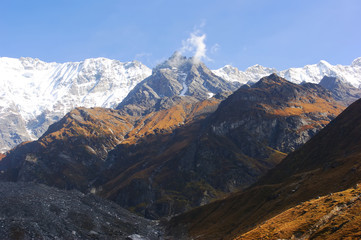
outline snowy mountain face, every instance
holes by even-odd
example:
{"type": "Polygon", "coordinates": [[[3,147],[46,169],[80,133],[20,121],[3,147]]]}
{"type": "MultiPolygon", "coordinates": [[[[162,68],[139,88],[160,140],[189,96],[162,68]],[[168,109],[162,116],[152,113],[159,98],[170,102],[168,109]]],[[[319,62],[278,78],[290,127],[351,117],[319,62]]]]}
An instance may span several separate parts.
{"type": "Polygon", "coordinates": [[[120,103],[126,96],[138,83],[151,74],[151,69],[136,61],[125,63],[104,58],[88,59],[81,62],[55,63],[48,63],[32,58],[22,58],[18,59],[1,57],[0,62],[0,82],[1,86],[0,93],[0,152],[7,150],[20,142],[40,137],[46,130],[50,124],[58,120],[72,109],[79,106],[90,107],[113,107],[120,103]]]}
{"type": "Polygon", "coordinates": [[[243,72],[234,67],[227,65],[222,68],[212,71],[217,75],[229,81],[235,81],[244,84],[252,84],[256,82],[261,78],[269,75],[275,73],[284,78],[294,83],[298,84],[304,82],[318,83],[322,80],[324,76],[335,77],[344,82],[348,82],[353,86],[357,88],[361,88],[361,58],[356,58],[350,66],[338,65],[332,65],[323,60],[318,63],[319,64],[307,65],[301,68],[292,68],[278,72],[275,68],[267,68],[259,65],[255,65],[248,68],[243,72]]]}

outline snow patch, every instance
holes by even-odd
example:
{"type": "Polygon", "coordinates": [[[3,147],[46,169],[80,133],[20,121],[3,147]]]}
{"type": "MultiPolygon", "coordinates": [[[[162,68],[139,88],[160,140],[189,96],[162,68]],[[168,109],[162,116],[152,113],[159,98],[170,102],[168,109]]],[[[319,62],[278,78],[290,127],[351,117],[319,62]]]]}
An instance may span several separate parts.
{"type": "Polygon", "coordinates": [[[147,238],[145,238],[140,235],[136,234],[133,234],[127,237],[132,240],[147,240],[147,238]]]}
{"type": "Polygon", "coordinates": [[[185,96],[186,92],[188,91],[188,87],[186,83],[187,74],[185,73],[179,73],[179,81],[182,82],[183,89],[182,90],[180,94],[180,96],[185,96]]]}

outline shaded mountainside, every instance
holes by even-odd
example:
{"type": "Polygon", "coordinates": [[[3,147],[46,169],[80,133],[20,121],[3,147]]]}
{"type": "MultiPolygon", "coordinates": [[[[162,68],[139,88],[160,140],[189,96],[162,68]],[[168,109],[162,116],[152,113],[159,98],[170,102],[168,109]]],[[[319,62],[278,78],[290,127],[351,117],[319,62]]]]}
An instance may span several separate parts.
{"type": "Polygon", "coordinates": [[[60,238],[65,239],[152,239],[159,239],[161,232],[157,222],[153,222],[142,218],[133,214],[113,203],[90,194],[86,195],[76,191],[66,191],[32,183],[18,183],[0,182],[0,239],[56,239],[60,238]]]}
{"type": "Polygon", "coordinates": [[[331,193],[344,190],[353,186],[361,181],[361,164],[359,160],[361,156],[361,99],[354,103],[309,141],[299,149],[287,156],[281,163],[271,170],[254,185],[242,192],[237,193],[230,197],[193,210],[185,214],[173,218],[170,224],[172,234],[189,234],[196,239],[231,239],[247,232],[263,222],[305,201],[331,193]],[[184,228],[188,230],[183,232],[184,228]]]}
{"type": "Polygon", "coordinates": [[[242,84],[229,82],[217,76],[202,63],[192,58],[187,58],[180,55],[177,51],[168,60],[154,68],[152,75],[144,80],[133,89],[117,108],[133,116],[145,115],[153,111],[165,109],[169,106],[169,102],[164,107],[164,103],[169,98],[176,96],[191,96],[199,100],[203,100],[225,91],[234,91],[242,84]]]}

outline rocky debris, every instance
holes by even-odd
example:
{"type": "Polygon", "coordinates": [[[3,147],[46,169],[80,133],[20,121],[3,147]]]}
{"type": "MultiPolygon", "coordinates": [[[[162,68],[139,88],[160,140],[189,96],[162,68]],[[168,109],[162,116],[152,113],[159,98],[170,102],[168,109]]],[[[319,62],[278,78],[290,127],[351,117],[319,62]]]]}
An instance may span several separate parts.
{"type": "Polygon", "coordinates": [[[69,191],[64,191],[46,186],[32,183],[20,183],[0,182],[0,238],[3,239],[116,239],[139,239],[150,240],[161,239],[162,231],[157,222],[144,219],[133,214],[113,203],[90,194],[85,195],[75,190],[69,191]]]}

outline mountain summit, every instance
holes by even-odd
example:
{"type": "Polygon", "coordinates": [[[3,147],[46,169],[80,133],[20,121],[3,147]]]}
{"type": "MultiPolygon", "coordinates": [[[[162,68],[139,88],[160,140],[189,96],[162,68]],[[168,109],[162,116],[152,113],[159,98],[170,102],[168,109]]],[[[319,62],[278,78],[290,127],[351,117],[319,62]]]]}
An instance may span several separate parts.
{"type": "Polygon", "coordinates": [[[190,96],[199,100],[203,100],[209,98],[218,93],[226,91],[235,91],[241,84],[227,81],[217,76],[201,62],[197,61],[193,58],[187,58],[183,56],[178,52],[175,52],[169,59],[155,67],[152,72],[152,75],[139,84],[134,88],[117,108],[118,109],[126,111],[129,115],[143,115],[156,110],[164,108],[164,103],[171,104],[175,101],[177,101],[174,97],[190,96]]]}

